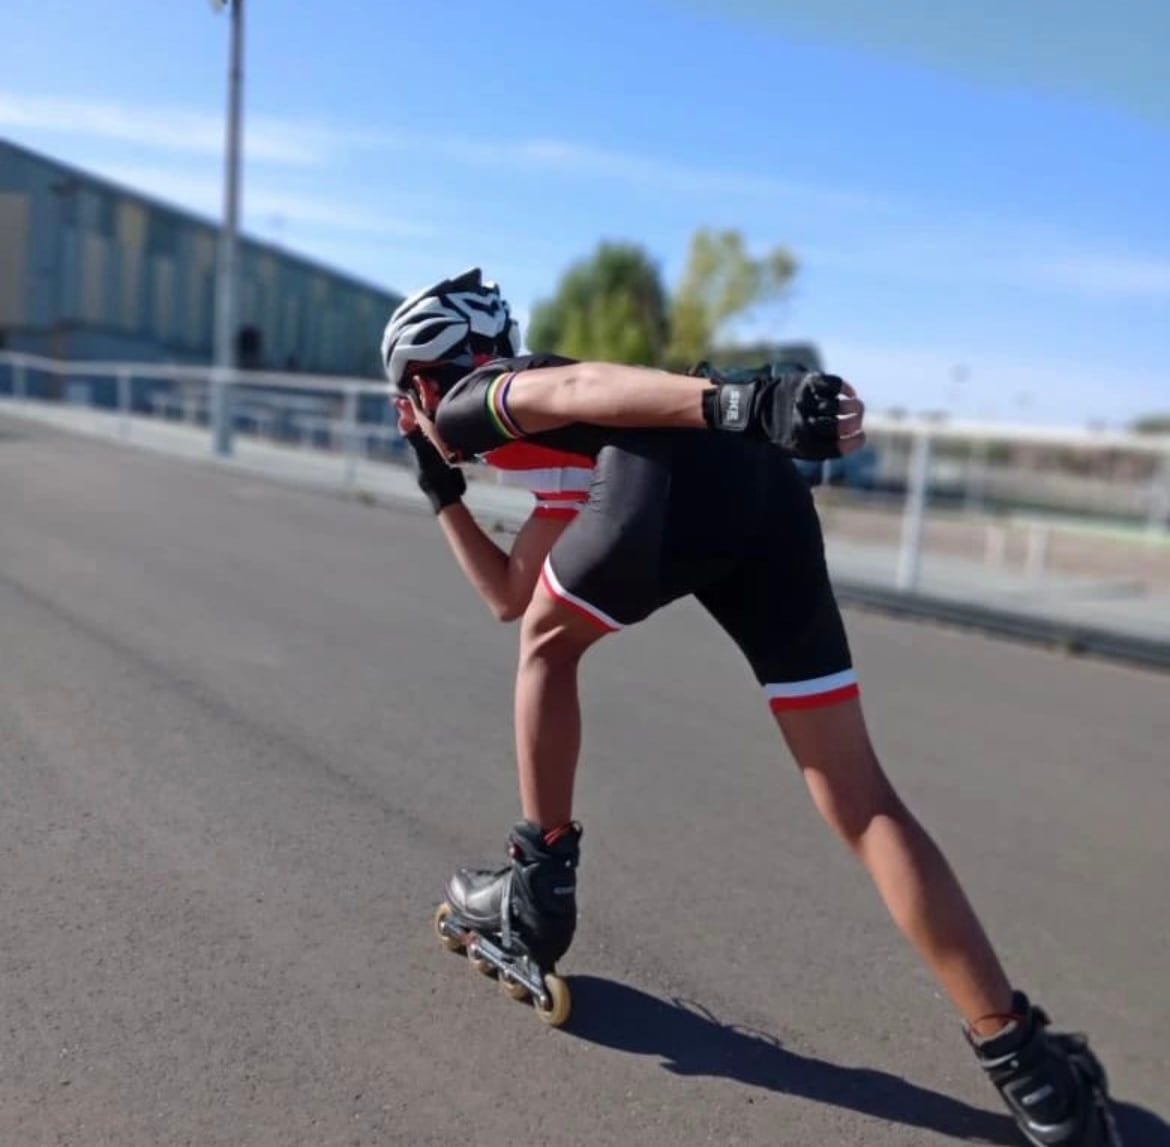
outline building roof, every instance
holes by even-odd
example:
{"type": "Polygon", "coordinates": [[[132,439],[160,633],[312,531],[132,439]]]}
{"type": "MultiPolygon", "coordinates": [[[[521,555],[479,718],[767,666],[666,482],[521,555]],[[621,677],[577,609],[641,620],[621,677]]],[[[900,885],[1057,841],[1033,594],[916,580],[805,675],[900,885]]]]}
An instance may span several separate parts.
{"type": "MultiPolygon", "coordinates": [[[[4,138],[0,138],[0,155],[6,150],[19,157],[54,169],[66,177],[89,184],[121,197],[141,204],[150,210],[165,212],[194,226],[218,232],[221,226],[218,222],[187,209],[43,154],[4,138]]],[[[265,253],[313,272],[320,273],[359,289],[374,292],[385,297],[392,306],[402,301],[405,296],[400,292],[375,284],[284,247],[254,237],[241,230],[238,239],[256,252],[265,253]]]]}

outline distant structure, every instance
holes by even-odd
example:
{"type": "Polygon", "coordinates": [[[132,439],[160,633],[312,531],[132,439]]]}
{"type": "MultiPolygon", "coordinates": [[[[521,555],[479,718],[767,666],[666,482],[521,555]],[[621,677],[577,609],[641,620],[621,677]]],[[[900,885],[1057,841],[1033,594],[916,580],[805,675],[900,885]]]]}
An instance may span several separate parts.
{"type": "Polygon", "coordinates": [[[808,370],[820,371],[826,369],[818,346],[811,342],[758,342],[750,344],[732,344],[714,348],[710,357],[714,366],[727,370],[757,367],[766,362],[785,362],[799,365],[808,370]]]}
{"type": "MultiPolygon", "coordinates": [[[[0,139],[0,348],[64,359],[210,364],[214,345],[214,296],[217,224],[0,139]]],[[[240,236],[237,353],[240,368],[382,378],[377,341],[387,316],[403,298],[270,245],[240,236]]]]}

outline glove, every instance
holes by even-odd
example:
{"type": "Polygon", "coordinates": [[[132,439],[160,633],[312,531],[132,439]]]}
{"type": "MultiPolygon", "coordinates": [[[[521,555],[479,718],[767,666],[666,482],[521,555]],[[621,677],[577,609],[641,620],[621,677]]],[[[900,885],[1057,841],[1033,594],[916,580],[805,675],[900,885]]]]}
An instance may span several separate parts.
{"type": "Polygon", "coordinates": [[[709,378],[716,384],[702,396],[704,419],[712,429],[746,434],[750,437],[769,441],[794,457],[811,460],[840,457],[838,418],[843,379],[789,363],[769,363],[758,368],[719,372],[705,362],[692,369],[691,374],[709,378]]]}
{"type": "Polygon", "coordinates": [[[417,482],[420,489],[427,497],[436,515],[444,508],[460,501],[466,490],[466,481],[461,469],[449,465],[421,429],[417,427],[404,436],[415,455],[418,466],[417,482]]]}

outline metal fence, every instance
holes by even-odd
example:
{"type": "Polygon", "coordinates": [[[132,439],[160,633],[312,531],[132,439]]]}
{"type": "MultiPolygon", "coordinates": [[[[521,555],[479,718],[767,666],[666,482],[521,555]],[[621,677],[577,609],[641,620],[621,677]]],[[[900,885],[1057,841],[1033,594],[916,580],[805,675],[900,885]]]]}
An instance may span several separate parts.
{"type": "MultiPolygon", "coordinates": [[[[817,493],[828,539],[887,553],[893,564],[892,581],[903,592],[920,588],[925,561],[939,559],[965,563],[969,575],[1015,572],[1038,584],[1052,575],[1088,578],[1102,584],[1140,579],[1146,591],[1170,593],[1170,437],[1098,430],[896,418],[869,413],[867,419],[869,446],[859,455],[825,465],[803,464],[817,493]]],[[[66,403],[108,409],[122,438],[131,438],[135,418],[143,416],[207,428],[207,450],[215,448],[208,421],[213,385],[224,384],[234,432],[288,446],[337,453],[347,482],[353,482],[357,460],[400,462],[405,454],[384,385],[365,379],[240,371],[214,374],[211,368],[142,363],[70,362],[0,351],[0,394],[19,400],[66,403]]]]}
{"type": "Polygon", "coordinates": [[[1034,585],[1053,579],[1080,578],[1088,584],[1170,594],[1170,437],[1102,430],[965,422],[903,420],[867,415],[869,445],[862,456],[828,465],[806,467],[811,479],[819,482],[821,511],[828,537],[897,549],[895,585],[904,591],[919,588],[926,559],[964,563],[970,576],[1014,573],[1034,585]]]}
{"type": "Polygon", "coordinates": [[[400,460],[404,447],[384,385],[365,379],[270,372],[239,371],[217,372],[213,368],[150,363],[64,361],[14,352],[0,352],[0,393],[19,401],[52,402],[103,409],[118,416],[118,433],[127,441],[133,435],[133,418],[144,416],[208,428],[208,451],[212,451],[211,410],[215,385],[225,387],[232,431],[285,445],[334,451],[340,455],[351,478],[355,458],[400,460]]]}

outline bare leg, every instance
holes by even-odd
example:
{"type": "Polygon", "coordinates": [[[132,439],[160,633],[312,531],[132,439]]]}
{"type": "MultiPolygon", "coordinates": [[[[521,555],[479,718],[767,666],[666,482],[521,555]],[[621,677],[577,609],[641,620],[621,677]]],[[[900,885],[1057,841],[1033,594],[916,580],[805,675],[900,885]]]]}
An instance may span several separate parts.
{"type": "Polygon", "coordinates": [[[870,741],[859,701],[855,698],[821,708],[791,709],[776,714],[782,733],[803,774],[816,807],[867,869],[897,926],[918,951],[967,1023],[989,1033],[997,1029],[1011,1010],[1011,986],[961,886],[939,848],[898,797],[880,765],[870,741]]]}
{"type": "Polygon", "coordinates": [[[578,691],[578,668],[582,654],[608,632],[557,601],[539,584],[523,620],[515,695],[515,723],[519,786],[524,818],[548,830],[572,820],[573,787],[581,742],[581,724],[578,691]]]}

